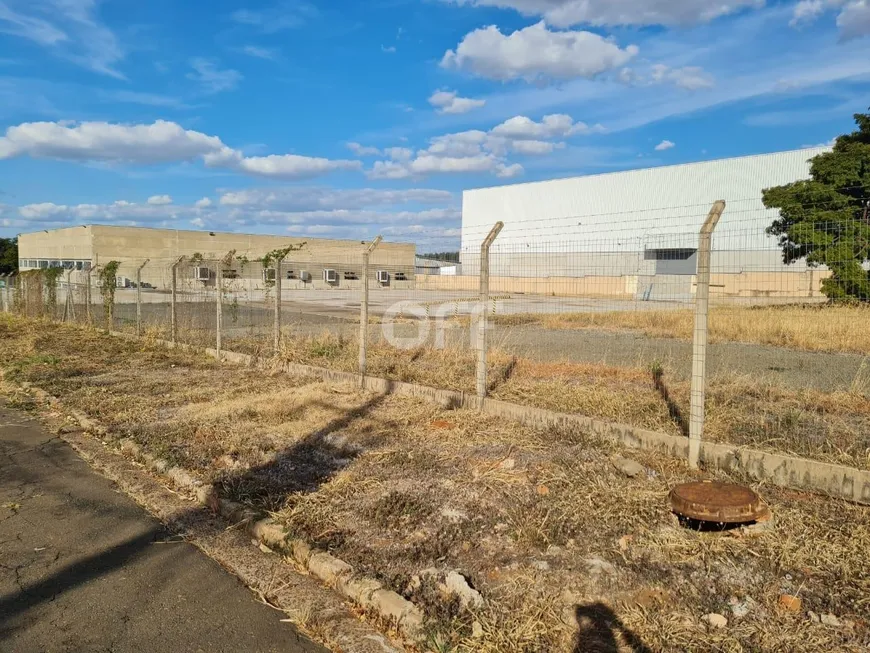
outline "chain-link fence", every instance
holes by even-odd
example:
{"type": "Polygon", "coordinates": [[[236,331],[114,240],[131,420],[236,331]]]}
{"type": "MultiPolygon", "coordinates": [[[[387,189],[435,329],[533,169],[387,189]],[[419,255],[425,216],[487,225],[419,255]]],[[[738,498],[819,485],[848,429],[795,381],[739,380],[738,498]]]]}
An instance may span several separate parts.
{"type": "MultiPolygon", "coordinates": [[[[449,388],[686,436],[785,451],[870,468],[870,338],[865,335],[867,267],[870,225],[860,214],[815,222],[808,233],[790,235],[776,225],[780,212],[765,209],[759,198],[726,200],[726,204],[653,208],[624,214],[590,214],[547,221],[515,221],[463,229],[459,260],[421,261],[414,269],[378,261],[379,241],[318,261],[296,247],[254,260],[230,251],[221,259],[192,257],[130,261],[79,270],[41,270],[0,278],[2,310],[32,317],[78,323],[186,343],[449,388]]],[[[418,252],[446,250],[443,238],[416,234],[418,252]]]]}

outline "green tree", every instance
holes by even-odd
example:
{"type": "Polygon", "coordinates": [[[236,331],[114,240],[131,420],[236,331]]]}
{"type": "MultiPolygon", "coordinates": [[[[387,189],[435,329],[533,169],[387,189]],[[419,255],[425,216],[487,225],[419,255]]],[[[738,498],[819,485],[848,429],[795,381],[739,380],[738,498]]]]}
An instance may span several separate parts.
{"type": "Polygon", "coordinates": [[[767,189],[762,193],[765,207],[780,209],[780,215],[767,230],[769,234],[778,236],[785,264],[790,264],[803,259],[812,267],[826,265],[833,275],[822,282],[822,290],[830,299],[849,299],[870,300],[870,277],[862,265],[870,258],[870,217],[867,212],[870,195],[870,114],[854,114],[858,130],[838,137],[832,152],[820,154],[811,160],[811,179],[767,189]]]}
{"type": "Polygon", "coordinates": [[[454,262],[458,263],[460,259],[458,250],[453,252],[441,252],[427,253],[419,255],[422,258],[431,259],[446,262],[454,262]]]}
{"type": "Polygon", "coordinates": [[[18,248],[17,239],[13,238],[0,238],[0,274],[8,274],[18,271],[18,248]]]}

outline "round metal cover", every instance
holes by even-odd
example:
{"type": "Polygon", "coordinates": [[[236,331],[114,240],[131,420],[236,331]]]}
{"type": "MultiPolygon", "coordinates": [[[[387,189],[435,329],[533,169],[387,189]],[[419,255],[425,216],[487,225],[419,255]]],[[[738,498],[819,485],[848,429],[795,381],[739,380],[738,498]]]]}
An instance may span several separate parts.
{"type": "Polygon", "coordinates": [[[747,487],[735,484],[716,481],[703,481],[682,484],[673,488],[670,493],[669,498],[673,509],[678,515],[702,521],[724,523],[744,523],[756,521],[768,515],[767,507],[755,491],[747,487]]]}

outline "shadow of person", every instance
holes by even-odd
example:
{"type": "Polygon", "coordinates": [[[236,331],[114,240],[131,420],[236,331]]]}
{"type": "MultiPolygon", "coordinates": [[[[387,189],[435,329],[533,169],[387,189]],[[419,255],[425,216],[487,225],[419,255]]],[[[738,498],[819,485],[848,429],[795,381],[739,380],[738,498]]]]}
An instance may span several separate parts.
{"type": "Polygon", "coordinates": [[[600,602],[576,606],[575,613],[578,629],[573,653],[619,653],[626,648],[634,653],[653,653],[632,630],[627,629],[610,607],[600,602]]]}

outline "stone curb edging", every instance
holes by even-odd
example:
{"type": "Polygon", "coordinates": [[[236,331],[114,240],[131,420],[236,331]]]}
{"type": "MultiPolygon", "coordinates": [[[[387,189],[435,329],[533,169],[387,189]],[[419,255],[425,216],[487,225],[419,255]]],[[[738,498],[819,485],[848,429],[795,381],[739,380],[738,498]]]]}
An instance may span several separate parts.
{"type": "MultiPolygon", "coordinates": [[[[375,613],[398,628],[399,632],[412,641],[419,641],[423,635],[424,615],[420,608],[373,578],[355,574],[353,567],[344,561],[326,552],[312,547],[302,539],[293,537],[278,522],[240,504],[220,497],[212,485],[204,483],[185,470],[147,452],[132,439],[124,438],[116,443],[119,453],[140,463],[153,472],[166,478],[178,489],[193,495],[197,502],[234,524],[243,524],[246,533],[266,547],[288,555],[299,565],[343,597],[352,601],[365,610],[375,613]]],[[[105,436],[109,432],[104,426],[77,410],[64,409],[84,430],[98,436],[105,436]]],[[[54,407],[60,405],[60,399],[37,387],[30,384],[23,388],[54,407]]]]}
{"type": "MultiPolygon", "coordinates": [[[[490,415],[517,420],[524,424],[540,428],[581,429],[631,448],[647,450],[682,459],[688,459],[688,438],[574,414],[563,413],[491,399],[481,399],[474,394],[425,386],[301,364],[276,361],[235,352],[205,348],[157,339],[157,344],[183,351],[202,352],[220,361],[264,368],[278,368],[289,374],[313,376],[326,381],[355,384],[364,389],[382,394],[394,394],[422,398],[451,409],[462,408],[477,410],[490,415]]],[[[757,481],[767,481],[782,487],[809,491],[870,506],[870,471],[788,455],[722,443],[704,441],[701,445],[701,460],[710,467],[744,475],[757,481]]],[[[110,332],[116,337],[137,341],[136,335],[120,332],[110,332]]]]}

